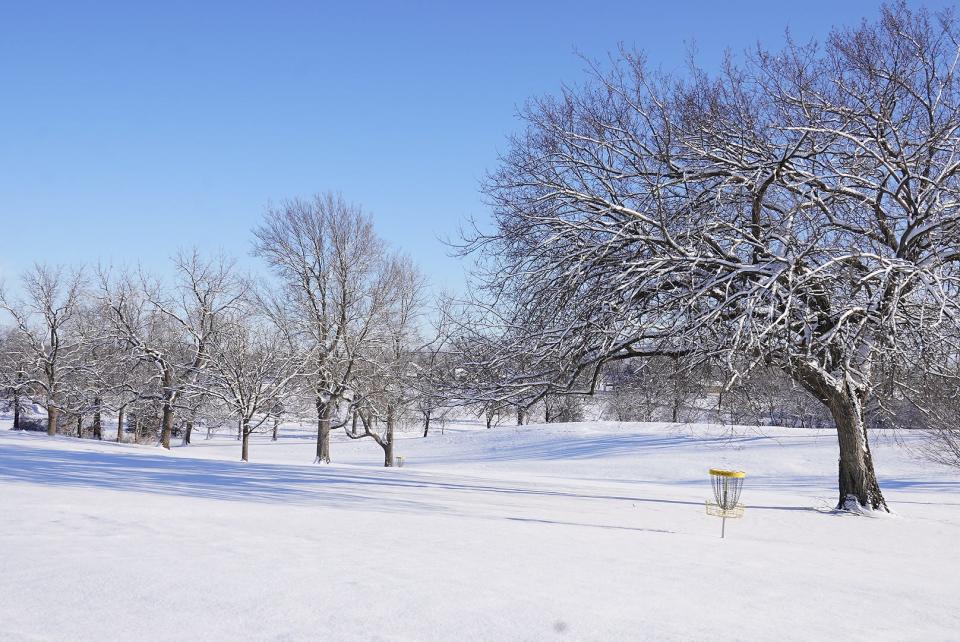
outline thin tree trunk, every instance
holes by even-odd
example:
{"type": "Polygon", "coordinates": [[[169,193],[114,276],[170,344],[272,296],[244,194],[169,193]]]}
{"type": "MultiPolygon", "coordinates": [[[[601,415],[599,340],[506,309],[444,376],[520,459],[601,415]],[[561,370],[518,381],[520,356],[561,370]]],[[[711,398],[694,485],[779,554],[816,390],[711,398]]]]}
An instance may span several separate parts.
{"type": "Polygon", "coordinates": [[[14,405],[14,409],[13,430],[21,430],[21,418],[20,397],[19,392],[15,392],[13,401],[14,405]]]}
{"type": "Polygon", "coordinates": [[[122,442],[122,438],[124,427],[125,410],[125,406],[120,406],[118,411],[117,434],[116,440],[118,443],[122,442]]]}
{"type": "Polygon", "coordinates": [[[430,428],[430,424],[432,412],[429,408],[424,413],[424,423],[423,438],[427,437],[430,428]]]}
{"type": "Polygon", "coordinates": [[[163,407],[161,427],[161,443],[164,448],[169,450],[171,447],[171,438],[174,421],[174,410],[169,402],[165,402],[163,407]]]}
{"type": "Polygon", "coordinates": [[[242,419],[238,420],[237,434],[236,438],[238,441],[242,439],[243,429],[243,423],[242,419]]]}
{"type": "Polygon", "coordinates": [[[193,420],[188,420],[185,425],[183,444],[186,445],[190,445],[192,436],[193,424],[193,420]]]}
{"type": "Polygon", "coordinates": [[[83,416],[80,414],[78,414],[76,420],[77,418],[77,437],[82,439],[83,435],[83,416]]]}
{"type": "Polygon", "coordinates": [[[47,432],[48,436],[54,436],[57,432],[57,426],[60,410],[55,406],[49,404],[47,408],[48,420],[48,430],[47,432]]]}
{"type": "Polygon", "coordinates": [[[249,442],[250,428],[248,423],[242,423],[242,448],[241,459],[244,463],[248,461],[249,442]]]}
{"type": "Polygon", "coordinates": [[[524,425],[525,413],[524,409],[522,405],[517,405],[517,412],[516,410],[517,418],[517,425],[520,426],[524,425]]]}
{"type": "Polygon", "coordinates": [[[385,461],[385,467],[394,467],[394,438],[395,412],[393,406],[389,405],[387,409],[386,426],[386,434],[383,446],[385,461]]]}
{"type": "Polygon", "coordinates": [[[95,439],[102,440],[102,432],[101,413],[102,399],[98,397],[95,400],[95,408],[93,418],[93,435],[95,439]]]}
{"type": "Polygon", "coordinates": [[[279,419],[275,419],[274,422],[272,434],[272,441],[277,441],[278,439],[278,427],[280,422],[279,419]]]}
{"type": "Polygon", "coordinates": [[[318,426],[316,456],[315,463],[330,463],[330,404],[318,398],[316,403],[318,415],[318,426]]]}
{"type": "Polygon", "coordinates": [[[163,388],[163,399],[164,401],[162,413],[161,432],[161,442],[163,447],[169,450],[171,446],[170,442],[174,421],[174,412],[173,403],[175,400],[173,388],[174,376],[171,369],[168,367],[164,369],[162,382],[163,388]]]}

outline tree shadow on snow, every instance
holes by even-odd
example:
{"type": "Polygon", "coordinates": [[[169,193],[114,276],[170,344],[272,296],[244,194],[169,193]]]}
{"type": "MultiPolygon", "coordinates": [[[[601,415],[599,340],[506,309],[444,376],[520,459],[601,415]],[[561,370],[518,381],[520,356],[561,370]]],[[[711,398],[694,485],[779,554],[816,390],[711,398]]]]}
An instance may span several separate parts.
{"type": "MultiPolygon", "coordinates": [[[[476,502],[477,496],[500,497],[547,497],[578,500],[697,506],[703,507],[702,501],[591,492],[547,487],[540,483],[500,483],[462,477],[450,480],[432,473],[406,469],[382,469],[376,472],[347,466],[307,466],[247,463],[177,457],[116,448],[114,452],[54,449],[24,445],[0,445],[0,479],[54,486],[93,488],[232,501],[299,504],[382,511],[463,513],[461,506],[469,505],[473,514],[484,507],[476,502]],[[406,489],[420,489],[412,500],[406,489]]],[[[758,505],[746,505],[750,510],[817,511],[813,507],[758,505]]]]}

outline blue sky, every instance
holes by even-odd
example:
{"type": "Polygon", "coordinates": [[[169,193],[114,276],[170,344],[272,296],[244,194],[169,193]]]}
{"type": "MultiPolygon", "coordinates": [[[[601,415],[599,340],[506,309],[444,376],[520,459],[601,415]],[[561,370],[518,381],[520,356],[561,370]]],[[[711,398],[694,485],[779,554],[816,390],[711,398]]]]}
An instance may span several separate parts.
{"type": "Polygon", "coordinates": [[[707,2],[459,2],[455,3],[187,2],[0,2],[0,184],[0,274],[13,276],[34,261],[136,263],[160,270],[178,247],[194,247],[236,255],[249,267],[250,230],[270,202],[332,189],[372,211],[380,234],[413,256],[438,287],[460,288],[462,269],[437,237],[455,236],[463,218],[487,216],[477,183],[494,166],[507,134],[520,127],[515,111],[528,98],[583,79],[583,63],[573,51],[600,58],[622,42],[646,51],[651,62],[667,70],[680,69],[690,43],[695,43],[700,61],[710,68],[727,47],[737,53],[759,41],[776,46],[787,26],[798,39],[822,38],[833,26],[875,16],[879,2],[707,2]]]}

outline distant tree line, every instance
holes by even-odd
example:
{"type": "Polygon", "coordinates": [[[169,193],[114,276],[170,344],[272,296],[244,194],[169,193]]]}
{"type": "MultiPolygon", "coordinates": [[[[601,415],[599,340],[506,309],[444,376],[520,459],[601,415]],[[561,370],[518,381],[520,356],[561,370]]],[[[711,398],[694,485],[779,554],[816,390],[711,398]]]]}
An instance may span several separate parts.
{"type": "Polygon", "coordinates": [[[176,436],[189,445],[198,426],[210,432],[223,426],[236,431],[243,461],[249,459],[249,437],[256,432],[271,432],[275,440],[280,421],[313,415],[317,428],[316,461],[330,462],[330,430],[343,429],[350,438],[367,438],[383,449],[385,466],[393,465],[394,428],[403,416],[424,416],[426,433],[440,403],[430,384],[437,361],[433,348],[424,342],[425,282],[414,263],[378,238],[367,213],[329,193],[310,200],[294,200],[270,210],[255,231],[255,253],[269,265],[273,277],[261,282],[239,275],[232,260],[193,252],[177,255],[172,279],[137,270],[116,270],[101,266],[82,269],[36,265],[22,275],[17,297],[7,288],[0,290],[0,305],[12,321],[0,337],[0,391],[13,416],[15,430],[36,427],[38,421],[24,411],[32,403],[45,409],[47,433],[102,439],[108,414],[115,422],[115,440],[155,441],[167,449],[176,436]]]}

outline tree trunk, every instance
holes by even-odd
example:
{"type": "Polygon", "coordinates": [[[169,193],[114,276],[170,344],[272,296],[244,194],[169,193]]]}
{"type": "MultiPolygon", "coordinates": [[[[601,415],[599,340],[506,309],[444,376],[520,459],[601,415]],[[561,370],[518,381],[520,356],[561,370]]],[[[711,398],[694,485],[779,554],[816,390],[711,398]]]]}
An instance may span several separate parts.
{"type": "Polygon", "coordinates": [[[839,488],[838,509],[850,509],[853,501],[865,508],[889,510],[877,481],[868,441],[862,402],[854,398],[848,393],[840,393],[831,398],[828,405],[836,425],[839,446],[838,473],[839,488]]]}
{"type": "Polygon", "coordinates": [[[280,422],[279,419],[275,419],[274,422],[272,434],[272,441],[277,441],[278,439],[278,427],[280,422]]]}
{"type": "Polygon", "coordinates": [[[424,423],[423,438],[427,437],[430,427],[431,416],[432,412],[428,409],[429,410],[424,411],[424,423]]]}
{"type": "Polygon", "coordinates": [[[163,407],[161,429],[161,443],[164,448],[169,450],[171,447],[171,438],[174,421],[174,410],[169,402],[165,402],[163,407]]]}
{"type": "Polygon", "coordinates": [[[48,419],[48,430],[47,432],[48,436],[54,436],[57,432],[57,426],[59,415],[59,410],[56,406],[48,405],[47,409],[48,419]]]}
{"type": "Polygon", "coordinates": [[[524,425],[525,413],[524,409],[522,405],[517,405],[517,412],[516,410],[517,418],[517,425],[520,426],[524,425]]]}
{"type": "Polygon", "coordinates": [[[192,436],[193,422],[188,420],[185,425],[183,444],[186,445],[190,445],[192,436]]]}
{"type": "Polygon", "coordinates": [[[21,428],[20,424],[21,420],[20,396],[18,392],[15,391],[13,401],[14,407],[13,430],[20,430],[21,428]]]}
{"type": "Polygon", "coordinates": [[[242,439],[243,429],[243,424],[242,420],[238,420],[238,423],[237,434],[236,438],[238,441],[242,439]]]}
{"type": "Polygon", "coordinates": [[[163,403],[161,427],[161,442],[163,447],[169,450],[171,446],[170,442],[174,421],[174,411],[173,404],[177,398],[173,389],[174,379],[174,374],[170,366],[165,366],[163,373],[162,381],[163,397],[163,403]]]}
{"type": "Polygon", "coordinates": [[[125,406],[120,406],[118,411],[117,434],[116,440],[118,443],[122,442],[122,437],[124,429],[125,406]]]}
{"type": "Polygon", "coordinates": [[[101,413],[102,399],[98,397],[95,400],[95,408],[93,418],[93,435],[95,439],[102,440],[102,432],[101,413]]]}
{"type": "Polygon", "coordinates": [[[315,463],[330,463],[330,404],[318,398],[316,404],[318,416],[317,446],[315,463]]]}
{"type": "Polygon", "coordinates": [[[387,409],[386,426],[386,433],[383,446],[385,461],[385,467],[394,467],[394,436],[395,414],[394,408],[391,404],[387,409]]]}
{"type": "Polygon", "coordinates": [[[242,423],[242,448],[241,459],[244,463],[248,461],[249,442],[250,428],[248,423],[242,423]]]}
{"type": "Polygon", "coordinates": [[[83,435],[83,416],[79,414],[77,416],[77,437],[82,439],[83,435]]]}

